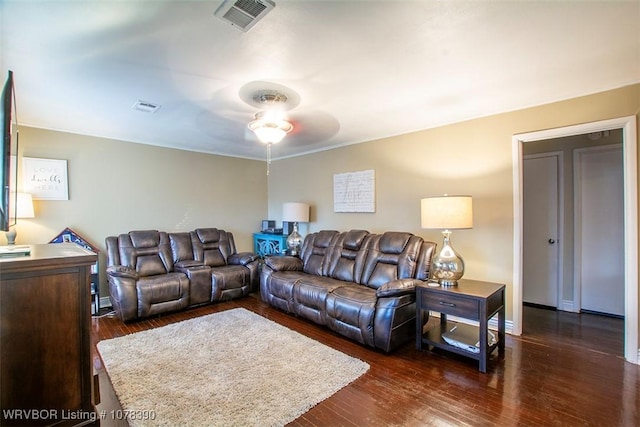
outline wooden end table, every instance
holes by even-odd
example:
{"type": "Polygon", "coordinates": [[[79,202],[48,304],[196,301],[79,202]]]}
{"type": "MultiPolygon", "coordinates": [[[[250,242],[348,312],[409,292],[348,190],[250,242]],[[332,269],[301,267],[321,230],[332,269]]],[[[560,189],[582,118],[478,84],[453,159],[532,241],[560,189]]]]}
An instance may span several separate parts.
{"type": "Polygon", "coordinates": [[[465,279],[461,279],[456,286],[445,287],[441,286],[430,286],[426,283],[416,286],[416,348],[421,352],[424,346],[443,349],[461,355],[472,358],[479,361],[479,371],[486,373],[489,355],[498,347],[500,355],[504,353],[505,345],[505,285],[496,283],[465,279]],[[479,322],[478,335],[480,345],[478,353],[449,344],[442,338],[442,334],[452,326],[452,322],[447,322],[447,314],[479,322]],[[497,314],[498,316],[498,338],[496,344],[490,345],[488,341],[488,321],[497,314]],[[440,322],[433,326],[427,325],[431,311],[440,312],[440,322]]]}

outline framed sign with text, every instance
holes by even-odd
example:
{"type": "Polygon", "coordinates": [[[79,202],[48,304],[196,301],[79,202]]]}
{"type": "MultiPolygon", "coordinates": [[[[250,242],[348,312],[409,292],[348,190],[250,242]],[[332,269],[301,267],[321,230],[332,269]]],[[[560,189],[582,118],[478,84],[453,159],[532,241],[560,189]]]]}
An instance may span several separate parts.
{"type": "Polygon", "coordinates": [[[371,213],[375,212],[375,170],[365,170],[362,171],[334,174],[333,179],[334,191],[334,212],[367,212],[371,213]]]}
{"type": "Polygon", "coordinates": [[[23,186],[24,192],[31,193],[34,200],[68,200],[67,160],[61,160],[23,157],[23,186]]]}

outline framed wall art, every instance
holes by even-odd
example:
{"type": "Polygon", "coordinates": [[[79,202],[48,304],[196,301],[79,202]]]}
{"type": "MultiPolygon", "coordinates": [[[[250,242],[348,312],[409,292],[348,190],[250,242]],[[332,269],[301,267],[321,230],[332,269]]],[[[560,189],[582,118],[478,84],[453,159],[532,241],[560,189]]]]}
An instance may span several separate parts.
{"type": "Polygon", "coordinates": [[[336,174],[333,175],[334,193],[334,212],[375,212],[375,170],[366,170],[364,171],[351,172],[336,174]]]}
{"type": "Polygon", "coordinates": [[[67,160],[63,160],[23,157],[23,186],[24,192],[31,193],[34,200],[68,200],[67,160]]]}

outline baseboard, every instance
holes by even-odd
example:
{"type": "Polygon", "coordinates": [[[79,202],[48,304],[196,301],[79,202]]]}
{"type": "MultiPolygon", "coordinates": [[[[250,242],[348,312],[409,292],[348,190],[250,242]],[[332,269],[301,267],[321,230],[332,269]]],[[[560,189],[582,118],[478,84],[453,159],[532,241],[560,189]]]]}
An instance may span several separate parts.
{"type": "Polygon", "coordinates": [[[575,309],[574,302],[570,300],[563,300],[561,303],[561,308],[559,308],[563,311],[572,312],[577,312],[575,309]]]}
{"type": "MultiPolygon", "coordinates": [[[[505,333],[510,334],[512,334],[513,330],[513,322],[509,320],[505,320],[505,333]]],[[[490,319],[488,323],[488,325],[489,329],[496,330],[498,329],[498,322],[497,318],[493,317],[495,318],[490,319]]]]}

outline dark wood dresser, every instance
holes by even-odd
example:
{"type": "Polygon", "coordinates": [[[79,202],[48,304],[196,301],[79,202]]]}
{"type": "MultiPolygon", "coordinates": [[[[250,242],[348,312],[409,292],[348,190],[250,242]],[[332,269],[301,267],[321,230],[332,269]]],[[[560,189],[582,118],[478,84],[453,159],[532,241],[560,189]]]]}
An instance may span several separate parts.
{"type": "Polygon", "coordinates": [[[83,425],[92,423],[96,417],[94,404],[98,404],[97,385],[94,381],[91,354],[91,265],[96,263],[97,255],[73,243],[32,245],[30,256],[0,257],[0,406],[2,410],[0,426],[31,425],[83,425]]]}

